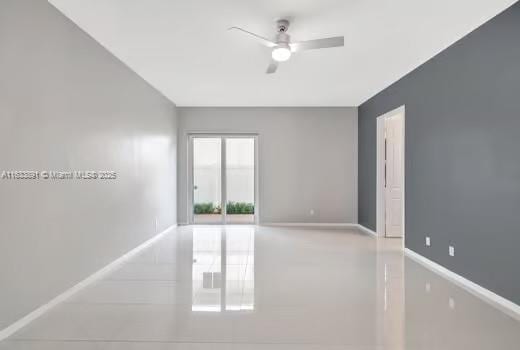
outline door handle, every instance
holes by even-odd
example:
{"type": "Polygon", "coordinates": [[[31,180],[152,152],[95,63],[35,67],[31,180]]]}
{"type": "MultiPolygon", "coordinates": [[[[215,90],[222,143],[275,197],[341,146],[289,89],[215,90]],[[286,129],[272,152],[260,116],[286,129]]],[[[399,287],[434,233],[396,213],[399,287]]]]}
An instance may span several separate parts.
{"type": "Polygon", "coordinates": [[[196,190],[198,189],[198,186],[195,186],[193,187],[195,191],[196,190]]]}

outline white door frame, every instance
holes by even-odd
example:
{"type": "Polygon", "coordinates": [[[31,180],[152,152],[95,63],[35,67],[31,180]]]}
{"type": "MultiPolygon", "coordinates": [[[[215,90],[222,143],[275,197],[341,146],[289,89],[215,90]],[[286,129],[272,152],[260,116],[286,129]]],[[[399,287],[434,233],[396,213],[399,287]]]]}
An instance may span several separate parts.
{"type": "Polygon", "coordinates": [[[249,133],[193,132],[187,132],[188,148],[187,185],[188,198],[187,202],[188,218],[189,224],[194,225],[193,201],[194,195],[193,176],[194,172],[193,151],[193,138],[221,138],[221,190],[222,212],[222,221],[209,224],[244,225],[241,223],[226,223],[226,206],[227,198],[226,184],[227,186],[225,166],[226,162],[225,140],[229,138],[253,138],[254,140],[254,199],[254,224],[259,225],[259,179],[258,152],[259,148],[258,143],[258,134],[254,133],[249,133]]]}
{"type": "Polygon", "coordinates": [[[402,153],[402,182],[403,186],[402,205],[402,219],[403,243],[404,245],[405,229],[405,191],[406,187],[405,180],[405,165],[406,161],[405,140],[405,107],[404,105],[384,114],[377,118],[377,170],[376,184],[377,188],[376,193],[376,231],[378,236],[385,237],[385,204],[384,171],[385,161],[384,156],[385,138],[384,133],[385,123],[385,119],[398,115],[402,115],[402,153]]]}

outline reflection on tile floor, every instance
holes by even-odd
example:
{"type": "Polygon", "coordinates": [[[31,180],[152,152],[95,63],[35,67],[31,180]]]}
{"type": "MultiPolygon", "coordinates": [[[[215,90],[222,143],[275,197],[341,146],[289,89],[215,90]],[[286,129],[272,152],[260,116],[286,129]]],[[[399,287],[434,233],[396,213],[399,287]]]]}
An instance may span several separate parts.
{"type": "Polygon", "coordinates": [[[110,275],[57,307],[0,344],[0,350],[15,349],[51,349],[55,350],[112,349],[202,350],[209,349],[281,350],[400,349],[520,349],[520,323],[403,256],[400,240],[375,239],[356,231],[245,226],[184,226],[171,233],[110,275]]]}

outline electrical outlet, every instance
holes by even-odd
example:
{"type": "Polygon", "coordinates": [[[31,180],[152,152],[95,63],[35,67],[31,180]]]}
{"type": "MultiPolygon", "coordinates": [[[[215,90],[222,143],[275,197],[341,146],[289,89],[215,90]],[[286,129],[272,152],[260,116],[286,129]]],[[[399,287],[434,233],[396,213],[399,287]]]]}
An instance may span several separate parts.
{"type": "Polygon", "coordinates": [[[453,246],[449,246],[449,255],[453,257],[455,255],[455,251],[453,246]]]}
{"type": "Polygon", "coordinates": [[[312,216],[314,216],[315,212],[314,209],[310,209],[309,214],[312,216]]]}
{"type": "Polygon", "coordinates": [[[425,290],[428,294],[431,290],[431,285],[430,283],[426,283],[425,288],[425,290]]]}
{"type": "Polygon", "coordinates": [[[428,245],[428,248],[431,244],[430,237],[427,236],[425,239],[425,243],[427,247],[428,245]]]}

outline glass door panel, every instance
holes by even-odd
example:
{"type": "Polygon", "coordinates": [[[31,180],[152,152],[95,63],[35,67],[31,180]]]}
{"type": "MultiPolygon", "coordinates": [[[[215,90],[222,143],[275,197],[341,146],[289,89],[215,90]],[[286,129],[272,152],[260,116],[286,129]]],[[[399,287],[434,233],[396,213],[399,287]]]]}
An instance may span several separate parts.
{"type": "Polygon", "coordinates": [[[222,192],[221,188],[222,184],[222,141],[220,137],[213,138],[199,137],[193,138],[193,222],[199,224],[222,223],[223,219],[222,206],[222,192]]]}
{"type": "Polygon", "coordinates": [[[230,137],[225,139],[225,154],[226,204],[226,223],[238,223],[251,224],[255,222],[255,137],[230,137]]]}

